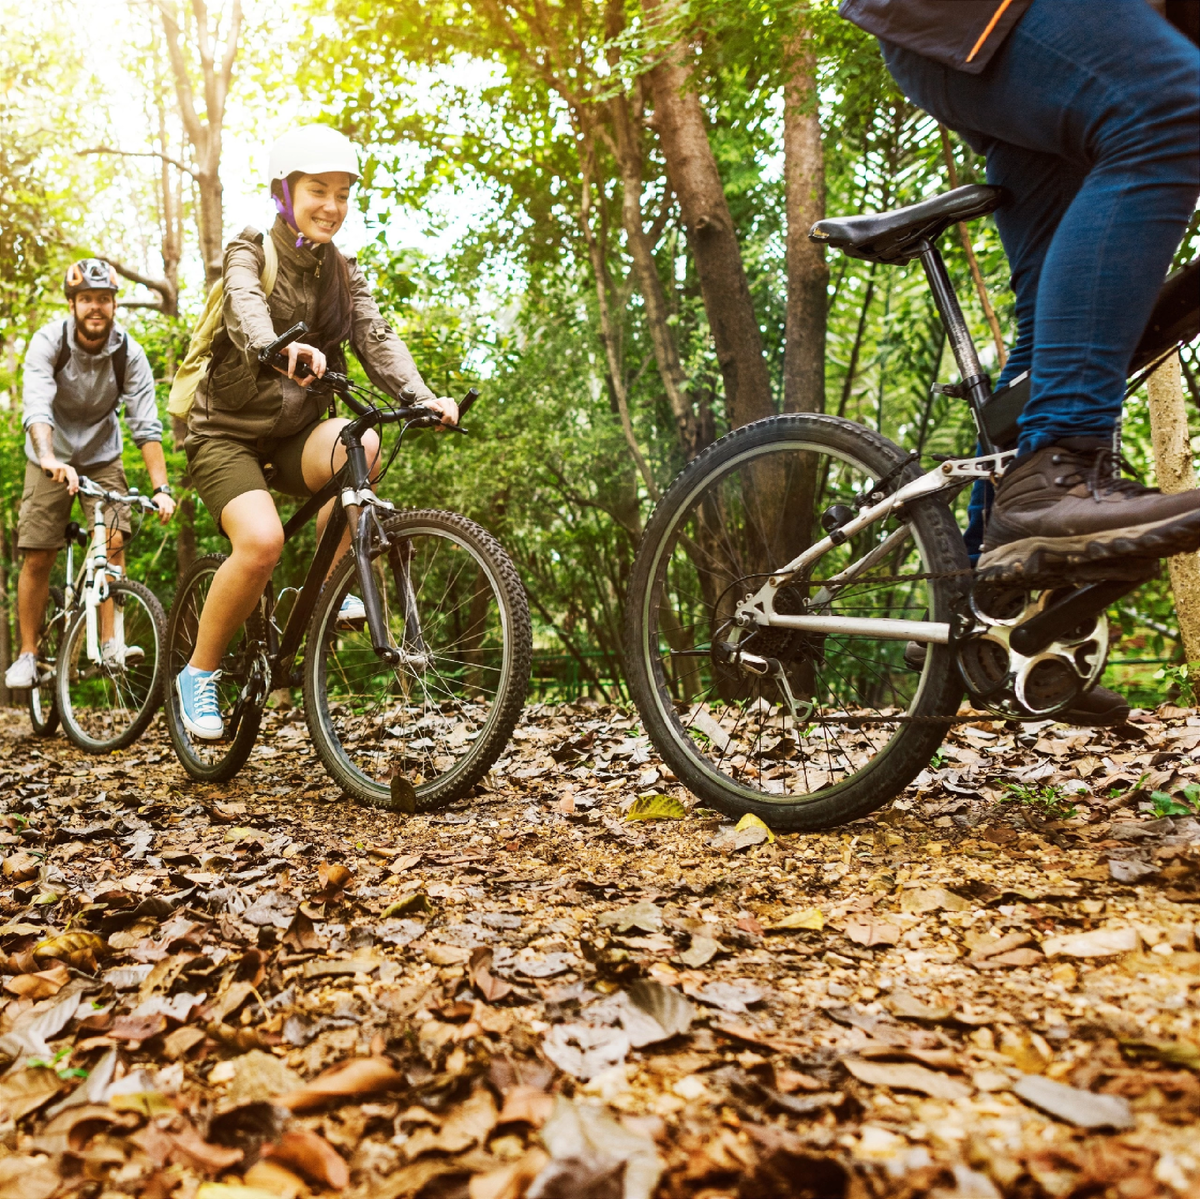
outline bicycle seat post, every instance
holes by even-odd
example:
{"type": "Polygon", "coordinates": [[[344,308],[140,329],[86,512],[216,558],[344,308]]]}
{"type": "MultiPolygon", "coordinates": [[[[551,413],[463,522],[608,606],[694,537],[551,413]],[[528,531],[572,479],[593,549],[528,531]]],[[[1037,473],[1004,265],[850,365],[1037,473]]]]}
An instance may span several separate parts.
{"type": "Polygon", "coordinates": [[[983,421],[982,412],[983,406],[991,394],[991,383],[981,364],[962,310],[941,254],[935,245],[926,240],[922,243],[919,256],[954,353],[962,381],[962,386],[976,425],[980,445],[984,454],[994,454],[996,450],[983,421]]]}

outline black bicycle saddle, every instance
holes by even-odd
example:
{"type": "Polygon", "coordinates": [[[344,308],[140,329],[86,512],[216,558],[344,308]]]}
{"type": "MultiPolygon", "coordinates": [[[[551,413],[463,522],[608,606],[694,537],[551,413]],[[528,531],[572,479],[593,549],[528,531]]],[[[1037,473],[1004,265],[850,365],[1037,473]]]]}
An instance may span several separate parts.
{"type": "Polygon", "coordinates": [[[890,212],[823,219],[814,224],[809,234],[810,240],[829,245],[857,258],[888,264],[904,263],[917,256],[925,242],[932,242],[952,224],[986,215],[998,208],[1007,196],[1002,188],[984,185],[966,185],[921,202],[890,212]]]}

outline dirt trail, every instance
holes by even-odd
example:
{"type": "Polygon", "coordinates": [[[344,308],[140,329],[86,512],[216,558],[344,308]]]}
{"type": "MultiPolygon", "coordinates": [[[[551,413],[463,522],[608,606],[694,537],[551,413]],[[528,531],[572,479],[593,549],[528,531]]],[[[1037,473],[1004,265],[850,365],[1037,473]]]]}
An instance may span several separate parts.
{"type": "Polygon", "coordinates": [[[299,713],[271,713],[253,759],[231,785],[195,786],[185,779],[158,724],[137,747],[98,760],[31,735],[23,712],[0,712],[0,954],[0,1199],[64,1196],[242,1199],[338,1193],[358,1199],[448,1199],[861,1196],[1183,1197],[1200,1192],[1200,1027],[1197,1020],[1200,821],[1190,810],[1200,792],[1200,717],[1167,707],[1115,733],[981,722],[956,728],[935,765],[890,810],[828,834],[767,838],[698,809],[661,766],[633,721],[614,708],[529,708],[509,752],[474,798],[440,814],[408,818],[352,806],[321,772],[299,713]],[[628,820],[630,804],[648,793],[675,798],[683,819],[628,820]]]}

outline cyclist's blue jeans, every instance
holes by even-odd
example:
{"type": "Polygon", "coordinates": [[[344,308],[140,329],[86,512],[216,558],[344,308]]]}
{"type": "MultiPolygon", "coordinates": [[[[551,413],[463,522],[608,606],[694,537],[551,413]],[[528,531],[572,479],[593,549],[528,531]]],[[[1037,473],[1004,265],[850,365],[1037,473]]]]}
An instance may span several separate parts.
{"type": "Polygon", "coordinates": [[[1020,421],[1020,449],[1023,455],[1066,436],[1109,436],[1120,418],[1128,366],[1200,192],[1200,51],[1143,0],[1035,0],[991,63],[979,76],[961,73],[889,43],[882,43],[887,65],[905,93],[987,157],[988,181],[1006,188],[1012,197],[995,215],[1016,291],[1019,336],[999,383],[1031,370],[1031,399],[1020,421]]]}

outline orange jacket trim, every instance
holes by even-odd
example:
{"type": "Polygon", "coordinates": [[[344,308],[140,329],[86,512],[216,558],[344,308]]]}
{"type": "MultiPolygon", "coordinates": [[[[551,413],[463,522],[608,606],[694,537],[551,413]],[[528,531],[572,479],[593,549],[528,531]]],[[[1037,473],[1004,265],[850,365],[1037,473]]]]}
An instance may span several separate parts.
{"type": "Polygon", "coordinates": [[[965,60],[968,64],[974,59],[1012,2],[1012,0],[1003,0],[965,60]]]}

